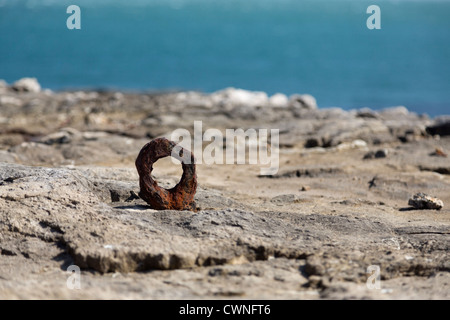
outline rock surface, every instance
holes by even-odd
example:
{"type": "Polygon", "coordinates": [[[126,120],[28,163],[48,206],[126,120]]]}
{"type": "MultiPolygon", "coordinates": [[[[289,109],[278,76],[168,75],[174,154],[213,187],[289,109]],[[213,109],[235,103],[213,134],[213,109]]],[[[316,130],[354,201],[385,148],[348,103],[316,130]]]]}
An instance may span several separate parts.
{"type": "MultiPolygon", "coordinates": [[[[0,133],[0,299],[43,299],[410,299],[450,299],[450,210],[445,206],[439,212],[415,210],[405,206],[411,194],[421,191],[434,195],[445,203],[450,201],[450,169],[448,158],[429,155],[437,148],[450,151],[450,137],[429,134],[426,129],[441,122],[409,112],[404,106],[380,111],[363,110],[316,109],[311,99],[309,107],[294,105],[282,98],[270,99],[265,94],[229,89],[209,95],[195,92],[157,93],[85,92],[21,92],[4,85],[1,92],[0,133]],[[193,123],[203,120],[203,130],[215,128],[224,132],[226,128],[280,128],[280,169],[274,176],[260,176],[259,165],[197,165],[198,189],[195,199],[199,212],[152,210],[139,196],[138,176],[134,164],[140,149],[151,139],[164,136],[168,138],[173,130],[183,127],[193,133],[193,123]],[[66,285],[71,264],[81,268],[81,290],[71,290],[66,285]],[[380,267],[381,289],[370,289],[366,284],[370,265],[380,267]],[[363,160],[365,154],[389,149],[388,156],[371,161],[363,160]]],[[[180,181],[181,167],[162,159],[156,163],[153,175],[160,186],[168,188],[180,181]]]]}

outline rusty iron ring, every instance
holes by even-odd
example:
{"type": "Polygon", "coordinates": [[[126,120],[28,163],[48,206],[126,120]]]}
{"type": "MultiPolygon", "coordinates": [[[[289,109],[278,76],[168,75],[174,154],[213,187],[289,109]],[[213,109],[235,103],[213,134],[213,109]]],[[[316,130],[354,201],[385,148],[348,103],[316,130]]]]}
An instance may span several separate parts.
{"type": "Polygon", "coordinates": [[[176,143],[165,138],[157,138],[146,144],[141,150],[137,158],[135,163],[139,176],[140,191],[138,195],[154,209],[161,210],[190,210],[195,211],[196,208],[194,198],[197,186],[195,159],[191,152],[177,145],[176,143]],[[151,175],[153,169],[153,165],[157,160],[169,156],[171,156],[181,161],[183,172],[181,179],[177,185],[170,189],[161,188],[153,179],[151,175]]]}

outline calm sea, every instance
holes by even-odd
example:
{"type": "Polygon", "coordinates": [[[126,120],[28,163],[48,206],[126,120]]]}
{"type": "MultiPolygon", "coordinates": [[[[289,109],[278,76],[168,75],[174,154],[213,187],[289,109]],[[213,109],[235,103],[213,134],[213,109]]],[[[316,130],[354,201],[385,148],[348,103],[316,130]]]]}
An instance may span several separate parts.
{"type": "Polygon", "coordinates": [[[338,106],[346,109],[368,107],[375,109],[403,105],[414,111],[431,115],[450,114],[450,1],[387,1],[341,0],[327,1],[271,0],[95,0],[34,0],[0,0],[0,78],[10,82],[26,76],[37,77],[43,87],[54,89],[96,88],[138,90],[156,90],[189,89],[212,92],[229,86],[273,93],[308,93],[315,96],[320,107],[338,106]],[[81,8],[81,30],[70,30],[66,27],[67,7],[73,3],[81,8]],[[381,30],[369,30],[365,23],[370,16],[366,11],[370,4],[379,5],[381,12],[381,30]]]}

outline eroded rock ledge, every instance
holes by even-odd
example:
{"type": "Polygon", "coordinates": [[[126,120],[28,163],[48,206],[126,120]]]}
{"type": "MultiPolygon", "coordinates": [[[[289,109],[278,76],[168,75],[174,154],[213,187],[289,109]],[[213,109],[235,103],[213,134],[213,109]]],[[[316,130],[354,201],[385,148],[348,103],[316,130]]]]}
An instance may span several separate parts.
{"type": "MultiPolygon", "coordinates": [[[[46,90],[15,88],[0,85],[0,298],[226,298],[233,297],[254,299],[385,298],[390,299],[449,298],[450,194],[448,118],[431,119],[399,107],[378,111],[367,110],[318,109],[314,98],[306,95],[268,97],[264,94],[228,89],[210,95],[193,92],[180,92],[160,94],[109,92],[53,92],[46,90]],[[133,163],[141,147],[152,138],[168,135],[177,128],[192,130],[193,122],[203,120],[203,129],[212,128],[280,128],[280,171],[272,176],[259,177],[259,168],[246,165],[198,165],[198,191],[195,199],[200,211],[155,211],[138,197],[138,176],[133,163]],[[446,204],[441,210],[416,210],[408,205],[408,199],[419,191],[438,198],[446,204]],[[82,271],[83,290],[71,291],[66,287],[67,267],[76,264],[82,271]],[[367,269],[371,265],[379,266],[383,290],[370,290],[366,287],[367,269]],[[383,157],[375,156],[382,149],[383,157]]],[[[173,185],[180,176],[171,163],[154,172],[161,187],[173,185]]]]}

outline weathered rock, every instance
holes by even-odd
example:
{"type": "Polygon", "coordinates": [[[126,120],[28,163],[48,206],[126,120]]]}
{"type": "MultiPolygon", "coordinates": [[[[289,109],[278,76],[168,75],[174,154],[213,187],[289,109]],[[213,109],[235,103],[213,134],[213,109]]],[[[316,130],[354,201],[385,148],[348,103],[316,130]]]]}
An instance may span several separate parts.
{"type": "Polygon", "coordinates": [[[18,107],[22,106],[23,102],[19,99],[11,96],[3,95],[1,96],[0,97],[0,105],[3,106],[11,106],[18,107]]]}
{"type": "Polygon", "coordinates": [[[270,201],[273,203],[279,206],[282,206],[287,204],[298,203],[302,201],[301,198],[294,194],[285,194],[274,197],[270,201]]]}
{"type": "Polygon", "coordinates": [[[377,119],[379,118],[378,113],[368,108],[362,108],[364,109],[357,110],[356,113],[356,117],[368,119],[377,119]]]}
{"type": "Polygon", "coordinates": [[[188,92],[181,92],[176,95],[176,102],[183,106],[193,107],[212,108],[213,106],[213,101],[207,95],[196,92],[190,91],[188,92]]]}
{"type": "Polygon", "coordinates": [[[379,112],[380,116],[384,119],[389,120],[405,119],[405,117],[410,117],[411,115],[409,111],[406,107],[402,106],[396,106],[398,107],[393,107],[384,109],[379,112]]]}
{"type": "Polygon", "coordinates": [[[280,171],[276,175],[260,176],[260,178],[292,178],[297,177],[295,178],[308,177],[320,177],[328,175],[338,174],[342,172],[341,168],[337,166],[316,166],[312,166],[293,168],[287,168],[280,171]]]}
{"type": "Polygon", "coordinates": [[[343,143],[350,143],[356,140],[360,140],[375,144],[376,141],[384,140],[388,142],[396,141],[398,139],[393,137],[385,123],[380,120],[367,120],[360,118],[355,118],[348,113],[343,112],[342,110],[338,111],[327,110],[327,112],[321,113],[320,116],[327,118],[319,122],[318,120],[315,124],[313,132],[309,133],[313,135],[308,139],[307,146],[318,146],[327,148],[331,147],[335,147],[343,143]]]}
{"type": "Polygon", "coordinates": [[[71,142],[74,140],[79,139],[81,138],[81,134],[78,130],[71,128],[65,128],[57,132],[47,135],[43,137],[38,140],[40,142],[48,145],[59,144],[66,144],[71,142]]]}
{"type": "Polygon", "coordinates": [[[442,201],[442,200],[439,199],[434,197],[429,196],[423,193],[418,193],[411,198],[409,199],[408,204],[412,206],[417,209],[434,209],[438,210],[442,209],[444,205],[442,201]]]}
{"type": "Polygon", "coordinates": [[[41,87],[36,78],[23,78],[13,83],[12,88],[14,90],[20,92],[27,92],[38,93],[41,91],[41,87]]]}
{"type": "Polygon", "coordinates": [[[285,107],[288,105],[289,101],[289,100],[286,95],[285,95],[281,93],[276,93],[269,98],[269,103],[271,106],[278,107],[285,107]]]}
{"type": "Polygon", "coordinates": [[[17,156],[14,154],[7,151],[1,150],[0,151],[0,162],[10,163],[14,163],[17,162],[17,156]]]}
{"type": "Polygon", "coordinates": [[[5,133],[0,135],[0,149],[3,145],[5,149],[6,148],[7,148],[19,145],[24,142],[25,142],[26,138],[23,134],[19,133],[5,133]]]}
{"type": "Polygon", "coordinates": [[[350,142],[345,142],[341,143],[334,148],[339,151],[343,151],[351,149],[360,149],[364,150],[367,149],[367,144],[364,140],[358,139],[357,139],[350,142]]]}
{"type": "Polygon", "coordinates": [[[304,94],[300,95],[299,94],[295,94],[289,97],[289,103],[292,107],[297,108],[305,109],[309,110],[313,110],[317,109],[317,104],[316,99],[312,96],[308,94],[304,94]]]}
{"type": "Polygon", "coordinates": [[[264,106],[268,104],[269,100],[267,94],[264,92],[249,91],[241,89],[229,88],[216,92],[210,95],[210,97],[215,104],[223,105],[242,106],[247,106],[251,107],[264,106]]]}
{"type": "Polygon", "coordinates": [[[40,143],[32,142],[24,142],[19,145],[12,147],[9,151],[17,155],[20,162],[29,164],[38,165],[47,164],[51,165],[55,165],[63,163],[64,158],[60,151],[53,148],[49,146],[40,143]]]}
{"type": "MultiPolygon", "coordinates": [[[[45,92],[26,94],[5,87],[3,96],[15,102],[1,105],[0,128],[0,285],[0,298],[99,299],[190,299],[194,298],[295,299],[352,298],[411,299],[450,298],[449,252],[450,242],[448,208],[443,207],[437,216],[403,207],[412,190],[424,190],[449,202],[448,158],[429,155],[434,149],[450,150],[450,138],[429,135],[425,129],[445,119],[430,120],[401,108],[389,111],[346,111],[338,108],[322,109],[275,105],[266,97],[244,92],[245,100],[238,95],[190,93],[45,92]],[[195,199],[199,212],[154,210],[137,196],[140,181],[133,162],[148,138],[167,137],[177,128],[185,128],[193,134],[193,122],[203,120],[203,129],[252,128],[280,129],[280,169],[277,175],[258,179],[260,165],[197,165],[199,187],[195,199]],[[365,288],[369,265],[380,265],[383,292],[365,288]],[[81,266],[82,290],[68,290],[66,285],[69,265],[81,266]],[[367,150],[390,150],[384,161],[362,161],[367,150]],[[302,186],[311,186],[310,192],[302,192],[302,186]],[[313,148],[302,148],[309,139],[313,148]]],[[[160,186],[168,189],[180,180],[181,168],[161,160],[152,174],[160,186]]]]}
{"type": "MultiPolygon", "coordinates": [[[[228,263],[239,260],[248,261],[265,257],[270,253],[270,245],[266,247],[267,253],[253,251],[263,243],[263,233],[259,232],[261,240],[246,242],[236,245],[238,238],[246,239],[243,231],[261,227],[263,220],[252,213],[232,210],[222,211],[206,211],[196,214],[183,212],[179,214],[175,211],[168,211],[155,215],[153,210],[146,214],[146,207],[141,205],[118,205],[114,208],[99,200],[110,198],[95,193],[95,181],[90,173],[76,170],[35,168],[0,164],[0,195],[1,221],[8,229],[49,241],[63,241],[76,264],[83,268],[91,268],[103,272],[117,271],[126,272],[137,270],[189,268],[198,265],[214,265],[228,263]],[[210,241],[200,237],[205,232],[210,233],[210,241]],[[223,241],[231,234],[235,234],[230,241],[223,241]],[[40,204],[34,209],[29,208],[33,203],[40,204]],[[214,226],[223,226],[224,230],[218,229],[214,226]],[[48,228],[56,231],[49,234],[48,228]],[[34,213],[31,219],[30,210],[34,213]],[[105,228],[105,222],[110,226],[105,228]]],[[[112,195],[110,199],[111,203],[116,203],[121,198],[109,182],[108,190],[112,195]]]]}

